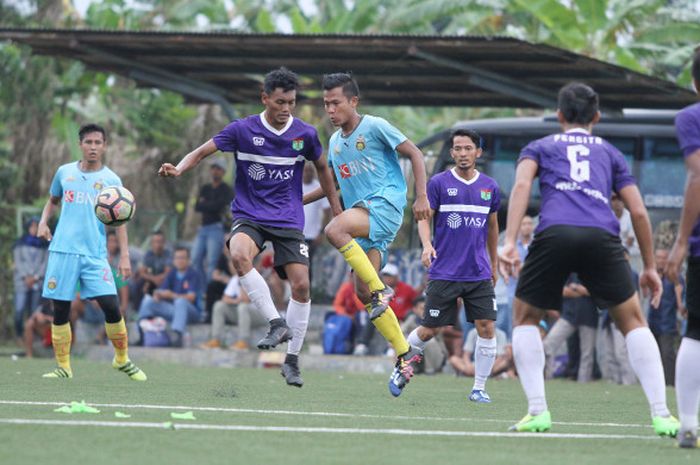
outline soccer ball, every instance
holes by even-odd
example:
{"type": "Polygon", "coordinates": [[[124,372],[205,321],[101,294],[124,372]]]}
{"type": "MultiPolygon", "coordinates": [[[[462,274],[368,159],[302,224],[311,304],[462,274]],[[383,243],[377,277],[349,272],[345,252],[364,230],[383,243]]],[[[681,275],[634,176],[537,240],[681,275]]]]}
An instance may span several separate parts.
{"type": "Polygon", "coordinates": [[[113,226],[118,226],[127,222],[132,219],[136,208],[135,199],[132,193],[124,187],[116,186],[110,186],[101,190],[96,198],[95,207],[95,213],[98,219],[106,225],[113,226]]]}

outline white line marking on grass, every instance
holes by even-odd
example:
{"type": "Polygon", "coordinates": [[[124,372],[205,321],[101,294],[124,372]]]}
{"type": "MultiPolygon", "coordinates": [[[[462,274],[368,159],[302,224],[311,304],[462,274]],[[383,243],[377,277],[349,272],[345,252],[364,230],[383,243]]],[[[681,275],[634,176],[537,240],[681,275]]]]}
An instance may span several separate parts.
{"type": "MultiPolygon", "coordinates": [[[[324,417],[367,418],[397,420],[430,421],[473,421],[515,424],[518,420],[508,420],[484,418],[411,416],[395,415],[361,414],[334,412],[318,412],[280,410],[210,407],[167,405],[137,404],[103,403],[88,403],[95,407],[128,409],[129,408],[204,411],[226,413],[240,413],[272,415],[313,416],[324,417]]],[[[636,428],[651,428],[651,425],[618,423],[594,422],[552,422],[556,425],[569,426],[578,426],[636,428]]],[[[19,405],[57,406],[69,404],[68,402],[22,401],[0,400],[0,404],[19,405]]]]}
{"type": "MultiPolygon", "coordinates": [[[[482,432],[437,430],[416,430],[394,429],[364,428],[295,427],[283,426],[222,425],[210,424],[178,424],[172,424],[172,429],[181,430],[247,431],[252,432],[324,433],[337,434],[379,434],[404,436],[408,435],[421,436],[472,437],[566,439],[642,440],[647,441],[660,439],[654,436],[607,434],[551,433],[482,432]]],[[[130,428],[168,429],[171,423],[142,422],[128,422],[72,420],[52,420],[12,418],[8,419],[0,419],[0,424],[64,426],[88,426],[130,428]]]]}

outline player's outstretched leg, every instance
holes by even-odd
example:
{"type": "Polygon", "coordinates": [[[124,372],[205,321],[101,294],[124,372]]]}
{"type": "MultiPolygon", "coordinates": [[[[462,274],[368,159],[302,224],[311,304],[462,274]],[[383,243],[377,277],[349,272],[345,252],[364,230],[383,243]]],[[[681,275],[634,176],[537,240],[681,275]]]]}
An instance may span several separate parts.
{"type": "Polygon", "coordinates": [[[70,354],[72,338],[72,333],[70,325],[68,321],[71,301],[52,300],[52,304],[54,312],[54,322],[51,327],[52,333],[52,344],[57,365],[57,368],[50,372],[43,375],[44,378],[72,378],[73,375],[70,363],[70,354]]]}

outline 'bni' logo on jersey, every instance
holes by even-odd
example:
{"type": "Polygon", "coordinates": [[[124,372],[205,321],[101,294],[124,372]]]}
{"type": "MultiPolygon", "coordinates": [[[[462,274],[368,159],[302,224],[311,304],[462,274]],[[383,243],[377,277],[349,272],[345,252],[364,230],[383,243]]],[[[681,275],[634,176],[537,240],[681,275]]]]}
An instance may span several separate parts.
{"type": "Polygon", "coordinates": [[[346,179],[352,176],[350,172],[350,169],[347,164],[342,164],[338,166],[341,177],[341,178],[346,179]]]}
{"type": "Polygon", "coordinates": [[[262,137],[253,137],[253,144],[256,146],[263,146],[265,141],[266,140],[262,137]]]}
{"type": "Polygon", "coordinates": [[[307,258],[309,258],[309,248],[307,244],[305,243],[300,243],[300,254],[307,258]]]}
{"type": "Polygon", "coordinates": [[[448,196],[453,197],[458,195],[458,189],[456,188],[448,188],[447,191],[448,196]]]}
{"type": "Polygon", "coordinates": [[[249,166],[248,171],[249,176],[254,180],[259,181],[263,179],[265,175],[265,169],[261,164],[257,163],[254,163],[249,166]]]}
{"type": "Polygon", "coordinates": [[[481,189],[480,193],[481,197],[482,200],[487,201],[491,200],[492,195],[492,191],[489,189],[481,189]]]}
{"type": "Polygon", "coordinates": [[[53,290],[56,289],[57,285],[57,278],[52,276],[53,277],[50,277],[47,283],[47,287],[49,290],[53,290]]]}
{"type": "Polygon", "coordinates": [[[451,213],[447,218],[447,223],[448,227],[452,229],[456,229],[460,227],[462,224],[462,216],[457,213],[451,213]]]}
{"type": "Polygon", "coordinates": [[[429,315],[434,318],[435,318],[439,317],[440,313],[440,310],[438,309],[429,309],[429,315]]]}
{"type": "Polygon", "coordinates": [[[74,191],[70,190],[68,190],[64,192],[64,202],[69,203],[75,202],[74,201],[74,191]]]}
{"type": "Polygon", "coordinates": [[[363,135],[361,133],[356,140],[355,145],[356,149],[359,151],[363,151],[366,147],[366,141],[363,135]]]}
{"type": "Polygon", "coordinates": [[[304,147],[304,140],[300,138],[298,138],[292,140],[292,146],[293,150],[299,151],[303,149],[304,147]]]}

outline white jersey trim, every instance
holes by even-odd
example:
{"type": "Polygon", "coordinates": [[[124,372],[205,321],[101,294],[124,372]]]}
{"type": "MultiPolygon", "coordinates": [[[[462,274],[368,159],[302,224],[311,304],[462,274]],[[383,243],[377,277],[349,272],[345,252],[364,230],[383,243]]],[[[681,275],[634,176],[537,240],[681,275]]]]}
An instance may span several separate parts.
{"type": "Polygon", "coordinates": [[[286,125],[282,129],[278,130],[271,126],[266,119],[263,111],[260,115],[260,120],[264,127],[275,135],[280,136],[284,134],[291,126],[293,122],[294,117],[290,115],[290,117],[286,125]]]}
{"type": "Polygon", "coordinates": [[[490,211],[490,207],[488,206],[471,205],[465,204],[441,204],[439,208],[439,212],[462,212],[475,213],[488,214],[490,211]]]}
{"type": "Polygon", "coordinates": [[[294,165],[301,161],[305,161],[304,156],[300,155],[296,157],[290,157],[268,156],[248,153],[242,152],[238,152],[238,159],[240,160],[260,163],[263,164],[267,164],[289,166],[294,165]]]}
{"type": "Polygon", "coordinates": [[[472,184],[478,180],[480,176],[480,172],[477,170],[475,170],[476,174],[471,180],[466,180],[458,175],[456,172],[456,168],[452,168],[450,171],[453,176],[459,181],[467,185],[471,185],[472,184]]]}

